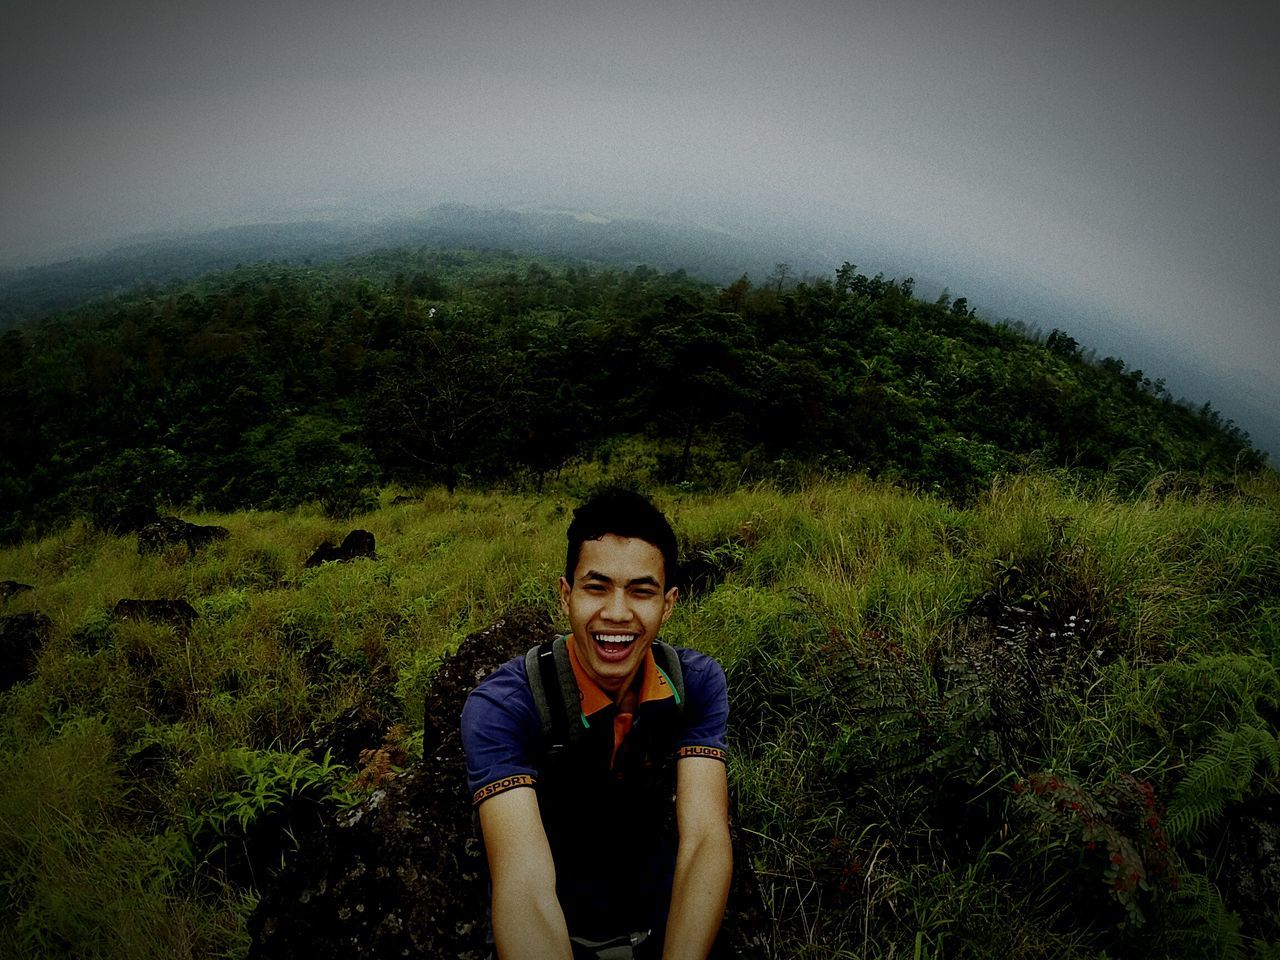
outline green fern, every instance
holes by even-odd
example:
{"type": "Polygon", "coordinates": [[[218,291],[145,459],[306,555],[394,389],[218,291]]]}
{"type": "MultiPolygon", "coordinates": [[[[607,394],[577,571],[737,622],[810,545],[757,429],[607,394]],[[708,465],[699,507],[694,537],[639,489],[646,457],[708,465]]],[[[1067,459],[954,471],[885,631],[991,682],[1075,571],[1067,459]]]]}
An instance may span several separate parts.
{"type": "Polygon", "coordinates": [[[1201,655],[1186,661],[1172,661],[1152,667],[1152,675],[1159,679],[1153,691],[1156,695],[1156,707],[1170,725],[1194,739],[1207,735],[1216,727],[1263,724],[1266,715],[1280,708],[1280,666],[1260,654],[1228,653],[1201,655]]]}
{"type": "Polygon", "coordinates": [[[1219,730],[1207,751],[1192,763],[1185,777],[1175,790],[1166,821],[1166,830],[1173,839],[1184,839],[1200,832],[1220,815],[1228,803],[1242,799],[1251,789],[1257,769],[1261,767],[1273,776],[1280,776],[1280,740],[1268,731],[1247,724],[1232,730],[1219,730]]]}
{"type": "Polygon", "coordinates": [[[318,763],[304,755],[280,751],[268,751],[234,748],[227,753],[226,760],[234,784],[232,788],[210,797],[205,806],[188,817],[188,829],[192,837],[211,835],[217,839],[212,851],[220,849],[228,838],[242,836],[259,817],[284,805],[289,798],[304,794],[340,807],[351,805],[357,799],[339,783],[345,768],[332,762],[328,751],[318,763]]]}
{"type": "Polygon", "coordinates": [[[1240,918],[1226,907],[1217,888],[1206,876],[1196,873],[1186,873],[1181,876],[1179,889],[1167,902],[1162,915],[1163,937],[1166,946],[1180,945],[1182,955],[1193,955],[1213,960],[1246,960],[1246,938],[1242,935],[1240,918]]]}

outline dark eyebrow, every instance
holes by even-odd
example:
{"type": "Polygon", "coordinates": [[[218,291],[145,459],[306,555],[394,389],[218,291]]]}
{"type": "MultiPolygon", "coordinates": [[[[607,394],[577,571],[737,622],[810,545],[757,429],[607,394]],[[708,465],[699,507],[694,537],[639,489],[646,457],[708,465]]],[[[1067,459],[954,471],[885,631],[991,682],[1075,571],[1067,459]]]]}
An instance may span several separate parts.
{"type": "MultiPolygon", "coordinates": [[[[661,588],[661,584],[652,576],[648,575],[630,580],[625,585],[627,588],[645,585],[661,588]]],[[[613,584],[613,579],[604,574],[593,570],[589,570],[578,579],[584,581],[592,581],[613,584]]]]}

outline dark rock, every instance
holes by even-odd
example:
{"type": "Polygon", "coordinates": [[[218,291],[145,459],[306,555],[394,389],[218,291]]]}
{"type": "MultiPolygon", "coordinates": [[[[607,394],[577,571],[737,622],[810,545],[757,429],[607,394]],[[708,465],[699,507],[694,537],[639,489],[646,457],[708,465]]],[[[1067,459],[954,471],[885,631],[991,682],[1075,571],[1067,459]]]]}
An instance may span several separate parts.
{"type": "MultiPolygon", "coordinates": [[[[465,765],[458,720],[467,693],[497,666],[551,635],[554,628],[544,612],[535,607],[517,608],[485,630],[469,636],[435,673],[426,697],[422,759],[308,839],[281,873],[269,880],[256,876],[264,894],[249,921],[251,960],[305,956],[310,960],[370,960],[401,957],[487,958],[487,866],[467,796],[465,765]]],[[[771,928],[750,857],[742,852],[735,829],[735,871],[724,935],[734,957],[763,957],[771,928]]],[[[354,711],[339,739],[343,753],[377,744],[376,722],[354,711]]]]}
{"type": "Polygon", "coordinates": [[[138,531],[137,551],[139,555],[162,552],[168,546],[185,543],[185,530],[187,522],[177,518],[159,518],[144,525],[138,531]]]}
{"type": "Polygon", "coordinates": [[[390,717],[371,701],[363,701],[339,714],[331,720],[317,726],[313,732],[313,752],[318,758],[328,754],[332,762],[354,767],[358,765],[362,751],[377,748],[391,723],[390,717]]]}
{"type": "Polygon", "coordinates": [[[7,601],[12,597],[20,593],[35,589],[30,585],[11,580],[2,580],[0,583],[0,600],[7,601]]]}
{"type": "Polygon", "coordinates": [[[1259,798],[1236,806],[1225,819],[1219,848],[1222,852],[1220,877],[1227,906],[1245,921],[1246,932],[1264,942],[1275,942],[1280,936],[1280,799],[1273,796],[1259,798]]]}
{"type": "Polygon", "coordinates": [[[52,627],[50,619],[41,612],[29,612],[0,617],[0,691],[8,690],[17,683],[28,680],[34,675],[39,649],[47,639],[52,627]]]}
{"type": "Polygon", "coordinates": [[[316,567],[326,562],[345,562],[361,557],[376,559],[374,535],[368,531],[358,529],[352,531],[346,536],[341,545],[336,547],[329,541],[323,542],[305,563],[306,568],[316,567]]]}
{"type": "Polygon", "coordinates": [[[113,617],[118,620],[144,621],[170,624],[186,629],[200,615],[187,601],[180,599],[121,599],[114,608],[113,617]]]}
{"type": "Polygon", "coordinates": [[[473,827],[458,722],[463,701],[476,682],[504,662],[549,635],[552,627],[543,612],[521,608],[464,641],[456,654],[440,665],[427,698],[430,735],[424,758],[308,840],[281,873],[271,881],[256,877],[264,893],[250,921],[251,958],[290,958],[306,955],[311,960],[398,957],[484,957],[487,881],[482,849],[473,827]]]}
{"type": "Polygon", "coordinates": [[[680,564],[673,582],[679,588],[679,596],[686,599],[712,592],[732,572],[740,567],[745,552],[742,539],[732,538],[716,545],[691,545],[684,550],[685,558],[680,564]]]}
{"type": "Polygon", "coordinates": [[[186,541],[190,552],[194,553],[198,549],[213,542],[224,540],[230,538],[230,532],[227,528],[217,525],[204,525],[188,524],[186,541]]]}
{"type": "Polygon", "coordinates": [[[519,607],[486,629],[468,637],[453,655],[442,662],[433,676],[424,703],[423,754],[427,756],[456,749],[461,758],[459,719],[466,696],[475,686],[502,664],[555,634],[552,623],[544,611],[533,607],[519,607]]]}
{"type": "Polygon", "coordinates": [[[161,517],[142,526],[138,531],[138,555],[158,553],[171,546],[186,545],[188,549],[188,557],[192,556],[201,548],[212,542],[227,539],[231,534],[226,528],[219,526],[205,526],[193,524],[176,517],[161,517]]]}

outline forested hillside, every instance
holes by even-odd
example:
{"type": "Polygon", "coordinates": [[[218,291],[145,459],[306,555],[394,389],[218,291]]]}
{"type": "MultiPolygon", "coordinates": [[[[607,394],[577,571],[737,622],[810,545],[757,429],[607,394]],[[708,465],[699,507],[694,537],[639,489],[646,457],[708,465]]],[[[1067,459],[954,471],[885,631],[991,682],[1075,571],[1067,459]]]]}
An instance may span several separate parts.
{"type": "Polygon", "coordinates": [[[476,251],[394,250],[323,266],[258,265],[88,304],[6,332],[0,342],[0,524],[8,541],[82,514],[104,529],[134,528],[167,502],[220,510],[282,507],[318,499],[335,516],[362,509],[380,483],[537,485],[567,463],[583,459],[625,462],[637,480],[708,487],[822,471],[884,477],[965,501],[1002,473],[1031,465],[1073,468],[1134,490],[1167,471],[1192,473],[1199,484],[1232,479],[1264,462],[1242,433],[1211,410],[1174,402],[1161,383],[1111,357],[1097,361],[1057,330],[1044,341],[976,318],[963,299],[924,302],[914,297],[912,281],[865,276],[848,263],[832,277],[795,280],[783,264],[771,275],[718,287],[675,273],[476,251]]]}

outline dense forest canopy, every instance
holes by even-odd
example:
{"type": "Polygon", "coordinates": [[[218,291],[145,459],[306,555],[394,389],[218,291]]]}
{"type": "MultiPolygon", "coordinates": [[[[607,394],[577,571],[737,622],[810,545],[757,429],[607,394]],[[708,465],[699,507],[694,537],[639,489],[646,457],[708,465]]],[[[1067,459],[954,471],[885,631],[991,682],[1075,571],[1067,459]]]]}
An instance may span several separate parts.
{"type": "Polygon", "coordinates": [[[997,473],[1035,464],[1117,475],[1139,485],[1163,470],[1226,478],[1264,465],[1245,434],[1212,410],[1175,402],[1162,383],[1112,357],[1097,361],[1060,330],[1040,339],[975,317],[964,299],[918,300],[911,280],[868,277],[847,263],[833,277],[793,280],[784,264],[769,277],[714,286],[686,274],[493,252],[425,250],[393,249],[328,265],[259,264],[160,289],[152,286],[49,316],[0,337],[0,395],[9,414],[0,425],[0,512],[8,540],[86,513],[105,528],[129,528],[166,502],[224,510],[321,500],[335,514],[360,508],[378,483],[535,483],[576,457],[607,458],[630,443],[652,451],[653,480],[703,485],[784,475],[800,466],[889,477],[963,499],[984,488],[997,473]]]}

